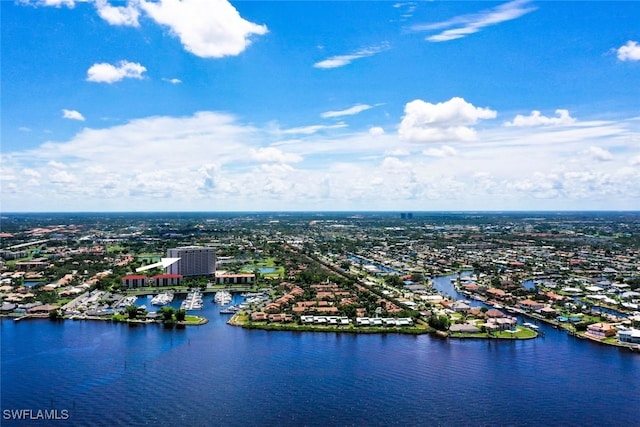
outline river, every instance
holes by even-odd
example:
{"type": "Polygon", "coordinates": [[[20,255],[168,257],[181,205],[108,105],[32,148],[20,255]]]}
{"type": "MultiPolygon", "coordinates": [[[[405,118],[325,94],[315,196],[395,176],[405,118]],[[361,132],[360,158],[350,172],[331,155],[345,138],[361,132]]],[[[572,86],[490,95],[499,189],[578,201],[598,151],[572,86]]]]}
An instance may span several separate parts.
{"type": "Polygon", "coordinates": [[[509,426],[572,425],[638,425],[640,402],[640,355],[568,337],[564,332],[542,325],[544,338],[514,342],[444,339],[424,335],[266,332],[229,326],[208,295],[201,314],[210,319],[207,325],[170,331],[158,325],[132,326],[97,321],[1,320],[2,425],[46,425],[40,422],[7,420],[4,411],[20,409],[69,411],[65,425],[111,426],[116,425],[264,426],[421,425],[509,426]]]}

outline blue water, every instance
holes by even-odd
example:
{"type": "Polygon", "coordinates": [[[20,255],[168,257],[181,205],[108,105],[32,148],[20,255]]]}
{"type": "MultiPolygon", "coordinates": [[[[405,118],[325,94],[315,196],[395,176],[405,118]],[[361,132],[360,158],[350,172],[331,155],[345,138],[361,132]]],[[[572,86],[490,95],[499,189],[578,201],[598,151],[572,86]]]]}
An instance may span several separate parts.
{"type": "MultiPolygon", "coordinates": [[[[529,426],[552,425],[638,425],[640,402],[640,355],[575,339],[558,330],[542,325],[546,337],[528,341],[504,342],[477,340],[444,340],[428,336],[410,336],[391,334],[365,335],[252,331],[226,325],[227,315],[219,315],[218,308],[207,295],[202,313],[211,320],[204,326],[169,331],[156,324],[134,327],[106,322],[29,320],[23,321],[1,320],[2,409],[67,409],[70,417],[63,425],[179,425],[202,426],[214,425],[315,426],[354,425],[462,425],[469,426],[492,425],[529,426]]],[[[2,419],[2,426],[20,424],[2,419]]],[[[33,420],[22,425],[39,425],[33,420]]]]}
{"type": "Polygon", "coordinates": [[[37,285],[46,284],[46,282],[36,281],[24,281],[23,284],[24,286],[29,287],[33,287],[37,285]]]}
{"type": "Polygon", "coordinates": [[[244,268],[248,271],[253,271],[257,269],[259,273],[264,274],[273,273],[277,270],[276,269],[275,267],[256,267],[251,265],[244,266],[244,268]]]}
{"type": "Polygon", "coordinates": [[[372,265],[376,267],[380,272],[387,273],[391,273],[401,275],[404,273],[398,270],[393,269],[382,264],[372,262],[364,258],[360,257],[356,255],[351,254],[347,256],[349,259],[358,263],[362,262],[364,266],[365,265],[372,265]]]}

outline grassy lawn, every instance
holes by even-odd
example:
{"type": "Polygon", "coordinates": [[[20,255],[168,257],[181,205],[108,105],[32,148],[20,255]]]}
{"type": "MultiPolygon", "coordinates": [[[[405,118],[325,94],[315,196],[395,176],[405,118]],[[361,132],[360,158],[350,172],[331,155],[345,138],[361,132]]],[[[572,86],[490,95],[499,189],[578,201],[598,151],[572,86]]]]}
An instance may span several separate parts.
{"type": "Polygon", "coordinates": [[[448,335],[453,338],[488,338],[488,334],[483,332],[473,333],[452,332],[448,335]]]}
{"type": "Polygon", "coordinates": [[[534,338],[538,335],[536,332],[530,329],[520,326],[516,326],[516,332],[501,331],[493,333],[492,335],[499,338],[508,338],[523,339],[534,338]]]}
{"type": "Polygon", "coordinates": [[[486,338],[509,339],[526,339],[535,338],[538,334],[532,330],[518,325],[516,328],[516,332],[502,331],[493,332],[490,334],[484,332],[472,333],[466,333],[458,332],[450,333],[449,337],[458,338],[486,338]]]}
{"type": "Polygon", "coordinates": [[[162,254],[152,253],[144,253],[136,255],[136,260],[146,261],[150,263],[154,263],[160,261],[163,255],[162,254]]]}
{"type": "Polygon", "coordinates": [[[124,247],[120,245],[108,245],[106,248],[107,253],[109,253],[120,252],[124,250],[124,247]]]}
{"type": "Polygon", "coordinates": [[[189,325],[197,325],[206,322],[206,320],[204,317],[192,315],[186,315],[185,318],[185,323],[189,325]]]}
{"type": "Polygon", "coordinates": [[[275,267],[275,259],[273,258],[267,258],[260,261],[252,263],[257,267],[275,267]]]}
{"type": "Polygon", "coordinates": [[[244,313],[239,313],[234,316],[234,319],[237,323],[242,324],[249,322],[249,318],[248,314],[244,313]]]}
{"type": "Polygon", "coordinates": [[[285,273],[285,270],[283,266],[276,266],[274,258],[267,258],[260,261],[255,261],[244,267],[241,271],[241,273],[253,273],[255,269],[260,268],[273,268],[276,270],[274,272],[266,273],[261,273],[262,277],[269,278],[276,278],[283,277],[285,273]]]}

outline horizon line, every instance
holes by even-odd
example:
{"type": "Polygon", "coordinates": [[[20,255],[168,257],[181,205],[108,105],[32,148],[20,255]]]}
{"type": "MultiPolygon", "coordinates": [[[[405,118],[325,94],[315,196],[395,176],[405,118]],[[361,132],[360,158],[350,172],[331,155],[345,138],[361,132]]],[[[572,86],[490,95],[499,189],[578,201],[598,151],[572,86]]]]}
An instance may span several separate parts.
{"type": "Polygon", "coordinates": [[[201,210],[169,211],[171,210],[125,211],[112,210],[98,211],[89,210],[85,211],[14,211],[0,212],[0,216],[5,215],[40,214],[159,214],[163,213],[172,214],[204,213],[219,214],[248,214],[299,213],[410,213],[414,214],[419,213],[640,213],[640,210],[624,209],[615,209],[611,210],[597,209],[580,209],[572,210],[568,209],[550,210],[511,209],[497,210],[483,210],[479,209],[473,210],[421,210],[400,209],[396,210],[250,210],[226,211],[222,210],[218,211],[201,210]]]}

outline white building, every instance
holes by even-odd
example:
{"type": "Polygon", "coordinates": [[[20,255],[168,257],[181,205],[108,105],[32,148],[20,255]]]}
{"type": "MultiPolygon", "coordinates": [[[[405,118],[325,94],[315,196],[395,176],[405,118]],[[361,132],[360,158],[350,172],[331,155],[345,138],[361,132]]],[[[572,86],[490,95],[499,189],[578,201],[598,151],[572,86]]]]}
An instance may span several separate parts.
{"type": "Polygon", "coordinates": [[[215,274],[216,264],[216,253],[215,248],[209,247],[191,246],[168,249],[167,254],[167,258],[181,258],[169,266],[167,272],[169,274],[178,274],[184,276],[206,276],[215,274]]]}

